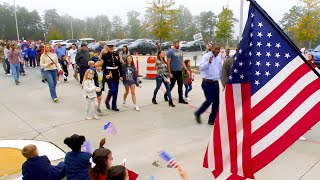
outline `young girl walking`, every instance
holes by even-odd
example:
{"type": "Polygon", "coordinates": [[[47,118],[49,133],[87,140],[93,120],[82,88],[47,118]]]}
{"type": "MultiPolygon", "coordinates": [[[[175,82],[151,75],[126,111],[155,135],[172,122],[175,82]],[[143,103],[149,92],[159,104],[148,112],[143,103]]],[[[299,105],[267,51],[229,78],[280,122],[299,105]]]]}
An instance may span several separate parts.
{"type": "Polygon", "coordinates": [[[97,96],[96,92],[101,92],[101,89],[98,87],[96,87],[93,79],[94,77],[94,71],[93,71],[90,69],[88,69],[85,73],[82,85],[84,92],[84,97],[85,97],[87,102],[86,111],[86,119],[91,121],[92,117],[95,119],[99,119],[98,115],[98,105],[97,96]],[[94,105],[94,109],[93,116],[91,116],[90,113],[91,106],[92,102],[94,105]]]}
{"type": "Polygon", "coordinates": [[[188,59],[184,61],[185,64],[188,70],[183,70],[183,83],[185,86],[185,100],[187,101],[191,101],[191,100],[188,96],[189,93],[192,89],[192,83],[193,79],[192,72],[190,66],[190,59],[189,61],[188,59]]]}
{"type": "Polygon", "coordinates": [[[129,106],[126,102],[126,99],[129,93],[129,87],[130,89],[133,103],[136,111],[140,111],[140,109],[137,105],[136,103],[135,86],[136,86],[140,87],[138,82],[137,79],[137,74],[135,66],[133,61],[133,57],[130,55],[128,55],[126,59],[124,64],[122,64],[123,76],[123,84],[125,87],[124,100],[123,102],[124,106],[128,107],[129,106]]]}

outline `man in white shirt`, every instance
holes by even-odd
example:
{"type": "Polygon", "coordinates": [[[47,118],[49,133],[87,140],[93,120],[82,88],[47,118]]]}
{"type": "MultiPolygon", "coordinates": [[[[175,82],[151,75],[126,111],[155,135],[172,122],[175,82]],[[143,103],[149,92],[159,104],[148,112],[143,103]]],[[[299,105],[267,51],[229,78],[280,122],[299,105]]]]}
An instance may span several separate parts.
{"type": "Polygon", "coordinates": [[[200,72],[200,76],[203,78],[202,85],[202,89],[203,89],[206,100],[205,101],[199,109],[195,112],[196,122],[201,123],[200,115],[212,104],[212,108],[211,113],[209,117],[208,124],[213,126],[218,111],[219,103],[219,81],[217,80],[221,79],[222,65],[221,55],[220,57],[219,55],[221,47],[221,46],[217,44],[215,44],[214,46],[213,44],[211,51],[210,51],[203,56],[199,67],[200,72]]]}
{"type": "Polygon", "coordinates": [[[68,51],[68,60],[70,65],[71,63],[74,70],[74,76],[77,81],[78,79],[78,71],[75,59],[77,53],[76,44],[72,44],[72,48],[68,51]]]}

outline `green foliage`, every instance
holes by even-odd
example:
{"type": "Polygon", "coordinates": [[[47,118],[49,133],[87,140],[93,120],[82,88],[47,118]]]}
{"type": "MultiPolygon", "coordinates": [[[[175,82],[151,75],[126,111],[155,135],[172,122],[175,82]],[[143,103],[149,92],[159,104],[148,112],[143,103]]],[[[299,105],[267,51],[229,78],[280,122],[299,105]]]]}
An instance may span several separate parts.
{"type": "Polygon", "coordinates": [[[237,20],[234,17],[232,10],[231,10],[227,7],[223,7],[222,11],[218,16],[218,21],[216,27],[217,28],[215,34],[216,32],[216,41],[221,43],[224,45],[225,49],[229,41],[232,41],[232,36],[234,32],[233,30],[234,24],[237,20]]]}
{"type": "Polygon", "coordinates": [[[62,40],[63,38],[63,36],[61,32],[58,32],[60,31],[56,28],[52,28],[48,34],[48,41],[51,40],[62,40]]]}
{"type": "Polygon", "coordinates": [[[130,38],[137,39],[141,37],[141,23],[139,19],[140,13],[136,11],[131,11],[127,13],[127,16],[128,22],[125,28],[125,32],[126,32],[128,38],[130,38]]]}
{"type": "Polygon", "coordinates": [[[214,36],[214,29],[216,25],[216,17],[212,11],[207,11],[209,12],[201,12],[199,17],[199,21],[200,31],[202,34],[204,41],[212,41],[212,40],[214,36]]]}
{"type": "Polygon", "coordinates": [[[114,17],[112,21],[111,39],[123,39],[125,37],[124,28],[122,21],[120,17],[121,16],[114,16],[114,17]]]}
{"type": "Polygon", "coordinates": [[[291,39],[293,39],[299,46],[303,46],[307,47],[309,43],[315,45],[319,43],[320,29],[320,21],[319,23],[320,15],[320,0],[299,0],[300,4],[291,8],[288,13],[286,13],[280,22],[281,26],[291,39]]]}
{"type": "Polygon", "coordinates": [[[195,24],[195,20],[191,13],[189,9],[183,6],[180,6],[177,13],[177,21],[175,27],[176,30],[174,35],[175,39],[190,41],[193,40],[193,34],[195,34],[199,31],[195,24]]]}
{"type": "Polygon", "coordinates": [[[173,8],[175,1],[173,0],[154,0],[153,2],[149,3],[150,7],[147,7],[147,11],[145,16],[147,20],[147,23],[145,24],[145,28],[150,29],[156,38],[156,39],[160,39],[160,43],[164,40],[172,40],[174,37],[175,27],[174,27],[177,20],[177,14],[178,10],[173,8]]]}

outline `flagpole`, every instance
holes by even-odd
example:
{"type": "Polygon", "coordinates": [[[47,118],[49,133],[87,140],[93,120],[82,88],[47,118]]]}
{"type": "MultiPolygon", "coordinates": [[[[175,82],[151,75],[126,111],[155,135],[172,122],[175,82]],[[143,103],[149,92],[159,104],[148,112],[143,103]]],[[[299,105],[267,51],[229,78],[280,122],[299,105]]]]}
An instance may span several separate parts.
{"type": "Polygon", "coordinates": [[[14,8],[15,20],[16,25],[17,37],[18,43],[20,41],[19,36],[18,26],[17,19],[16,9],[16,5],[15,0],[13,0],[14,4],[14,8]]]}
{"type": "Polygon", "coordinates": [[[298,54],[305,63],[307,63],[307,64],[318,77],[320,78],[320,75],[318,71],[314,68],[313,67],[301,53],[300,50],[294,43],[283,31],[272,19],[265,11],[265,10],[260,7],[255,0],[248,0],[265,18],[279,33],[288,43],[292,48],[298,52],[299,52],[298,54]]]}
{"type": "Polygon", "coordinates": [[[243,1],[245,0],[240,0],[240,18],[239,33],[239,42],[240,42],[242,34],[243,28],[243,10],[244,2],[243,1]]]}

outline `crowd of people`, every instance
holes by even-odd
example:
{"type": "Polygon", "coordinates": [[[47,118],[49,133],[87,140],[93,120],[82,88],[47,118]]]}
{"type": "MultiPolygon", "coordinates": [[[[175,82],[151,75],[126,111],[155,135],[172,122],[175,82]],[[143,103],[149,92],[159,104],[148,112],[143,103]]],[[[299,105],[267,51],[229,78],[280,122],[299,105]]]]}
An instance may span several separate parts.
{"type": "MultiPolygon", "coordinates": [[[[59,43],[55,46],[41,42],[34,42],[24,41],[21,43],[8,41],[5,45],[4,53],[5,57],[4,68],[7,75],[12,75],[16,85],[20,84],[19,74],[25,75],[24,66],[35,68],[40,66],[42,82],[47,83],[49,87],[50,96],[54,102],[58,102],[58,96],[56,90],[56,86],[60,83],[59,78],[63,77],[64,82],[68,82],[69,70],[70,65],[73,70],[73,76],[82,86],[83,93],[87,103],[86,110],[86,119],[98,119],[101,112],[102,93],[108,88],[105,103],[106,108],[115,111],[120,111],[117,104],[119,84],[122,83],[125,89],[123,96],[123,105],[128,107],[127,98],[130,91],[134,109],[140,112],[140,108],[137,103],[136,92],[136,87],[141,87],[137,75],[137,71],[132,56],[125,45],[122,51],[118,53],[114,51],[114,45],[110,42],[104,46],[101,42],[91,58],[86,44],[81,44],[79,51],[74,43],[69,51],[59,43]]],[[[192,88],[192,84],[194,80],[190,65],[190,60],[183,57],[183,53],[180,49],[178,40],[174,40],[172,49],[165,54],[164,50],[159,50],[157,54],[157,60],[155,64],[157,70],[156,85],[151,102],[158,105],[157,98],[157,94],[163,82],[166,89],[163,100],[167,101],[169,106],[175,107],[171,92],[176,83],[178,87],[178,102],[182,104],[187,104],[192,99],[188,96],[192,88]],[[186,89],[183,93],[183,87],[186,89]]],[[[217,44],[208,44],[208,51],[203,57],[199,67],[200,75],[203,79],[201,85],[206,99],[200,108],[195,113],[195,118],[198,123],[201,123],[200,115],[212,104],[212,110],[208,122],[209,125],[213,125],[219,104],[219,81],[222,75],[226,76],[221,79],[227,79],[229,72],[223,71],[222,62],[228,62],[230,72],[232,58],[229,54],[231,50],[227,50],[225,58],[221,58],[220,51],[221,47],[217,44]]]]}
{"type": "MultiPolygon", "coordinates": [[[[98,119],[101,112],[102,93],[107,90],[107,95],[105,101],[106,108],[115,111],[119,111],[117,104],[118,90],[121,82],[125,89],[123,96],[123,105],[128,107],[127,98],[130,91],[133,104],[136,111],[140,111],[135,93],[136,87],[141,87],[138,81],[137,72],[133,59],[126,46],[120,54],[114,51],[114,44],[109,43],[95,51],[91,58],[86,44],[81,44],[79,51],[74,43],[68,53],[65,48],[58,43],[56,48],[49,44],[29,44],[26,42],[19,44],[11,41],[4,52],[5,54],[6,74],[12,74],[17,85],[20,83],[19,76],[19,72],[25,66],[29,66],[33,68],[40,66],[42,77],[42,82],[47,82],[50,94],[54,103],[59,102],[56,91],[56,87],[61,75],[66,83],[69,75],[69,66],[72,66],[74,78],[80,83],[87,104],[86,109],[86,120],[98,119]],[[11,66],[7,72],[7,66],[11,66]]],[[[34,145],[28,145],[22,150],[22,154],[28,159],[23,166],[23,176],[27,179],[58,179],[65,176],[69,179],[125,179],[128,173],[125,168],[118,166],[112,167],[112,154],[110,150],[106,149],[102,146],[91,154],[81,151],[81,146],[85,140],[84,136],[73,135],[63,141],[73,150],[66,154],[65,161],[55,166],[51,166],[50,162],[47,157],[39,157],[37,149],[34,145]],[[92,168],[91,164],[96,164],[92,168]],[[40,168],[42,173],[38,172],[40,168]]],[[[157,98],[157,94],[163,82],[166,89],[163,97],[170,107],[175,107],[171,92],[177,82],[178,89],[178,102],[182,104],[187,104],[190,99],[189,94],[192,89],[192,84],[194,80],[190,65],[190,60],[184,59],[183,53],[179,48],[179,40],[174,40],[172,49],[166,53],[162,50],[157,51],[157,60],[155,65],[157,69],[156,85],[151,102],[158,105],[157,98]],[[185,90],[183,93],[183,86],[185,90]]],[[[199,109],[194,113],[196,122],[201,123],[200,115],[210,106],[212,106],[211,113],[208,120],[208,125],[213,125],[215,120],[219,105],[219,97],[220,93],[219,82],[223,73],[227,78],[229,72],[224,72],[225,67],[221,64],[225,61],[231,61],[232,57],[228,55],[226,59],[222,59],[220,52],[221,46],[218,44],[208,44],[208,50],[202,59],[199,68],[202,81],[201,86],[204,92],[205,100],[199,109]]],[[[186,175],[183,169],[179,168],[182,178],[186,180],[186,175]]],[[[228,63],[224,63],[230,65],[229,70],[232,64],[228,63]]]]}
{"type": "MultiPolygon", "coordinates": [[[[22,149],[21,153],[27,160],[23,163],[22,168],[22,174],[24,180],[59,180],[65,178],[69,180],[129,180],[133,173],[124,166],[122,165],[113,165],[113,158],[111,150],[104,148],[105,143],[105,139],[101,139],[99,148],[95,150],[92,154],[89,152],[83,151],[83,145],[85,141],[85,137],[80,135],[75,134],[71,136],[64,139],[64,143],[72,150],[66,153],[64,161],[60,162],[56,165],[51,165],[51,163],[47,156],[39,156],[39,152],[36,146],[32,144],[27,145],[22,149]]],[[[187,176],[186,173],[182,167],[179,167],[178,170],[180,175],[183,180],[187,180],[187,176]]]]}

